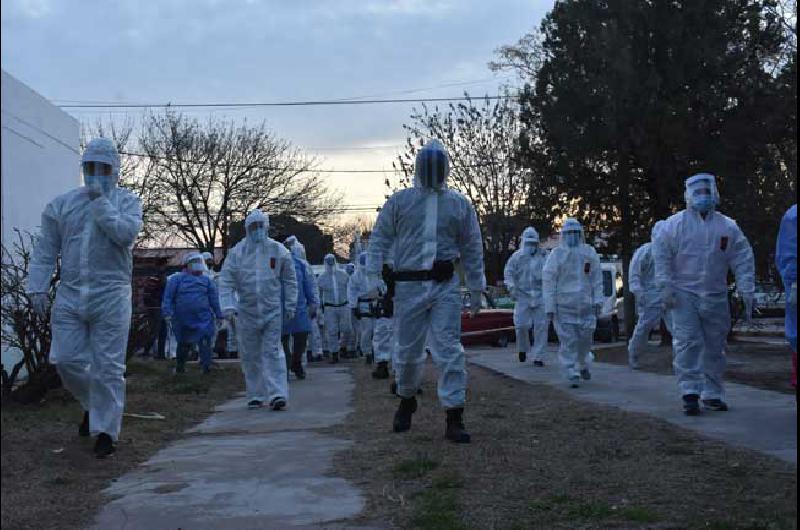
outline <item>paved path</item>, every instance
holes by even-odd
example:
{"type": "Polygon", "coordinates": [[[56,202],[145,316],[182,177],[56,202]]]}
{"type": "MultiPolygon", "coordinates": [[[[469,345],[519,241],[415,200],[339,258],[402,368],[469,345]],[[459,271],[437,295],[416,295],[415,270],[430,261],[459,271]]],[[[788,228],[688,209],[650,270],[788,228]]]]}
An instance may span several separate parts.
{"type": "Polygon", "coordinates": [[[511,349],[467,349],[468,361],[522,381],[546,384],[562,388],[577,399],[613,406],[628,411],[648,414],[710,438],[717,439],[733,445],[749,448],[797,464],[797,408],[795,396],[732,383],[726,385],[727,401],[732,409],[726,413],[705,413],[698,417],[688,417],[683,414],[674,377],[631,370],[624,366],[595,362],[592,369],[593,378],[578,389],[570,389],[556,365],[556,352],[551,347],[545,368],[536,368],[530,363],[520,364],[511,349]]]}
{"type": "Polygon", "coordinates": [[[328,476],[334,453],[350,446],[351,442],[322,434],[318,430],[340,423],[351,410],[350,397],[355,386],[347,368],[316,367],[309,370],[309,379],[290,384],[290,407],[281,413],[266,409],[248,412],[244,396],[226,403],[204,422],[187,432],[185,437],[157,453],[142,466],[118,479],[105,493],[115,498],[102,509],[94,521],[97,530],[224,529],[342,528],[336,521],[357,515],[364,506],[365,500],[361,493],[344,479],[328,476]]]}

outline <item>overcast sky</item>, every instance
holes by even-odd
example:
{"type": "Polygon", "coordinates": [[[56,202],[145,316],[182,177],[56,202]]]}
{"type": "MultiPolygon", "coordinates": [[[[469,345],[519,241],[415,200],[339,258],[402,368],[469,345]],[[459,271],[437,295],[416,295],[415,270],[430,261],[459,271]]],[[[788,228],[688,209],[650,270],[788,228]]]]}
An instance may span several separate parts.
{"type": "MultiPolygon", "coordinates": [[[[499,85],[513,78],[508,73],[494,74],[485,66],[498,46],[511,43],[538,24],[553,0],[327,0],[290,1],[202,0],[115,1],[103,0],[2,0],[2,68],[55,103],[83,102],[202,103],[335,99],[359,96],[388,97],[456,97],[466,90],[475,95],[496,92],[499,85]]],[[[346,169],[388,169],[404,138],[402,127],[410,112],[411,104],[389,104],[380,106],[294,107],[226,111],[227,115],[259,122],[264,119],[278,134],[323,157],[322,167],[346,169]]],[[[385,190],[380,174],[330,175],[329,183],[344,192],[346,204],[378,206],[385,190]]],[[[109,112],[67,110],[81,120],[93,120],[109,112]]],[[[192,114],[209,115],[208,109],[192,114]]]]}

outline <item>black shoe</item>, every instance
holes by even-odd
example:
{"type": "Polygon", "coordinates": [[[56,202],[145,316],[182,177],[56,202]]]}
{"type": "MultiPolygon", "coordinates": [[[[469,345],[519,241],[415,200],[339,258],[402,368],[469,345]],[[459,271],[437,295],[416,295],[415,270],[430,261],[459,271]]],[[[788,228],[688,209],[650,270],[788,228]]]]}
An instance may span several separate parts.
{"type": "Polygon", "coordinates": [[[591,378],[591,374],[588,368],[584,368],[580,370],[580,377],[584,380],[590,380],[591,378]]]}
{"type": "MultiPolygon", "coordinates": [[[[375,379],[388,379],[390,376],[388,368],[388,361],[382,361],[377,363],[375,370],[372,373],[372,377],[375,379]]],[[[396,393],[396,389],[391,393],[396,393]]]]}
{"type": "Polygon", "coordinates": [[[409,398],[402,398],[399,407],[394,416],[393,425],[393,431],[397,433],[405,432],[411,429],[411,421],[413,413],[415,413],[417,409],[417,402],[415,397],[409,398]]]}
{"type": "Polygon", "coordinates": [[[82,421],[79,427],[78,434],[82,437],[86,437],[90,436],[89,414],[88,411],[84,411],[82,421]]]}
{"type": "Polygon", "coordinates": [[[331,357],[329,362],[332,364],[335,364],[339,362],[339,352],[333,352],[332,354],[331,352],[331,357]]]}
{"type": "Polygon", "coordinates": [[[367,354],[365,358],[365,364],[368,365],[372,365],[374,362],[374,354],[367,354]]]}
{"type": "Polygon", "coordinates": [[[298,380],[302,380],[306,378],[306,374],[302,365],[300,365],[293,368],[292,367],[292,372],[294,373],[298,380]]]}
{"type": "Polygon", "coordinates": [[[285,398],[281,397],[276,397],[271,400],[270,405],[270,406],[273,411],[279,411],[286,407],[286,402],[285,398]]]}
{"type": "Polygon", "coordinates": [[[248,409],[253,410],[258,409],[263,407],[263,402],[259,400],[250,400],[247,405],[248,409]]]}
{"type": "Polygon", "coordinates": [[[314,358],[312,353],[311,351],[307,351],[306,354],[306,359],[307,363],[311,363],[314,362],[314,358]]]}
{"type": "Polygon", "coordinates": [[[446,410],[446,425],[445,438],[455,443],[470,443],[471,439],[470,434],[465,431],[465,427],[463,421],[463,407],[451,408],[446,410]]]}
{"type": "Polygon", "coordinates": [[[115,452],[115,446],[112,439],[108,434],[104,433],[100,433],[97,437],[95,442],[94,451],[96,458],[101,459],[105,458],[111,455],[115,452]]]}
{"type": "Polygon", "coordinates": [[[533,360],[533,365],[536,367],[544,367],[544,362],[539,360],[535,360],[534,362],[533,360]]]}
{"type": "Polygon", "coordinates": [[[397,395],[397,385],[396,381],[392,381],[390,384],[390,393],[393,395],[397,395]]]}
{"type": "Polygon", "coordinates": [[[700,414],[699,397],[697,394],[687,394],[682,397],[683,401],[683,405],[684,413],[688,416],[696,416],[700,414]]]}
{"type": "Polygon", "coordinates": [[[519,352],[518,353],[519,362],[524,363],[526,360],[527,356],[526,352],[521,352],[523,351],[519,352]]]}
{"type": "Polygon", "coordinates": [[[702,401],[704,408],[713,411],[720,412],[729,411],[728,407],[726,403],[719,399],[707,399],[702,401]]]}

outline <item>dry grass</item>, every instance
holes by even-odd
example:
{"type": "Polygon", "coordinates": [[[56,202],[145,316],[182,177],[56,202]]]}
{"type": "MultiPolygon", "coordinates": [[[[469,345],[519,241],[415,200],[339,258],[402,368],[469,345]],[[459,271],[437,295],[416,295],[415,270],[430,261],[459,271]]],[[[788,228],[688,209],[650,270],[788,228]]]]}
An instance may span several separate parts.
{"type": "MultiPolygon", "coordinates": [[[[791,351],[788,345],[776,345],[765,342],[734,341],[729,343],[727,348],[728,366],[725,375],[726,380],[784,393],[796,393],[790,383],[791,365],[791,351]]],[[[653,346],[641,355],[640,364],[642,370],[662,374],[672,374],[672,347],[653,346]]],[[[620,347],[600,350],[595,353],[598,361],[627,365],[627,347],[620,347]]]]}
{"type": "Polygon", "coordinates": [[[796,468],[777,460],[703,439],[656,419],[575,401],[560,389],[518,382],[475,367],[470,368],[470,395],[465,419],[474,443],[458,447],[443,440],[444,414],[436,402],[433,373],[430,369],[411,432],[399,435],[391,433],[391,419],[397,403],[384,382],[373,382],[366,367],[354,366],[357,383],[354,414],[336,431],[355,440],[353,447],[337,456],[335,473],[349,478],[367,492],[367,509],[354,524],[381,524],[404,528],[440,529],[560,528],[794,528],[796,516],[796,468]]]}
{"type": "Polygon", "coordinates": [[[156,420],[125,418],[117,452],[114,457],[103,461],[95,459],[92,452],[93,439],[77,437],[77,427],[82,413],[77,402],[63,389],[49,393],[45,402],[27,407],[4,402],[2,410],[2,529],[30,530],[83,528],[105,500],[100,493],[114,479],[145,460],[157,450],[180,435],[185,429],[201,420],[210,413],[214,405],[230,397],[244,386],[238,364],[222,368],[205,377],[192,364],[185,375],[177,378],[169,373],[170,363],[164,362],[135,360],[128,365],[126,412],[156,412],[165,416],[166,420],[156,420]]]}

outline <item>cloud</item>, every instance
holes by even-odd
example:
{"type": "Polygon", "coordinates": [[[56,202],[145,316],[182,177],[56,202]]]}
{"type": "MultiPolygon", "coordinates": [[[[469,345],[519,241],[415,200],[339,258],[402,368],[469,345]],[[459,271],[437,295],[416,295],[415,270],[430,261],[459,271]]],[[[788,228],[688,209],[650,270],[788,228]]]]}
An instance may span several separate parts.
{"type": "Polygon", "coordinates": [[[48,16],[53,10],[50,0],[7,0],[10,4],[10,15],[18,17],[32,19],[39,19],[48,16]]]}

